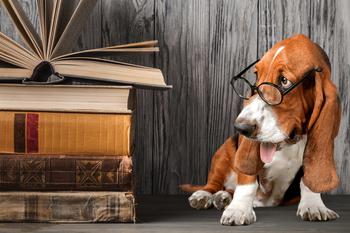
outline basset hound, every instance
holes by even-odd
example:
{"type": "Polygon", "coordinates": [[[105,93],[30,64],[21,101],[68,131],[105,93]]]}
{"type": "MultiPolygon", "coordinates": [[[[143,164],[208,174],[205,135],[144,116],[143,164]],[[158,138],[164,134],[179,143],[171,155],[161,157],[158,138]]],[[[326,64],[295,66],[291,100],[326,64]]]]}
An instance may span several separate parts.
{"type": "Polygon", "coordinates": [[[247,83],[242,72],[232,80],[233,86],[238,82],[244,81],[249,90],[250,95],[236,93],[245,99],[243,108],[234,123],[235,129],[240,133],[239,140],[229,138],[217,151],[213,156],[206,186],[198,186],[186,184],[181,186],[184,191],[193,193],[189,198],[189,202],[192,207],[198,209],[206,209],[214,205],[217,209],[224,209],[220,222],[224,225],[242,225],[251,224],[257,220],[253,207],[277,206],[281,204],[288,188],[301,171],[299,203],[297,213],[303,220],[318,221],[332,220],[340,217],[337,213],[327,208],[321,198],[320,193],[328,191],[336,187],[339,182],[333,157],[334,139],[337,135],[340,121],[340,103],[335,85],[331,82],[331,69],[329,60],[326,54],[319,46],[304,35],[296,35],[275,44],[252,68],[256,76],[256,83],[247,83]]]}

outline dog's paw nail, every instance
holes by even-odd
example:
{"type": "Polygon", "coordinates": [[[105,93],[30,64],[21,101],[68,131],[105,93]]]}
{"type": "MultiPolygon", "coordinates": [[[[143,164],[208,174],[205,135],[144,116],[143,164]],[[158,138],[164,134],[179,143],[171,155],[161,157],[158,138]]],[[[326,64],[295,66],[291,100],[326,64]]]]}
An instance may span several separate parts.
{"type": "Polygon", "coordinates": [[[220,221],[222,225],[248,225],[253,223],[256,221],[256,217],[255,212],[251,209],[239,209],[229,208],[224,211],[220,221]]]}
{"type": "Polygon", "coordinates": [[[339,215],[335,212],[332,210],[331,210],[324,206],[311,206],[303,205],[298,207],[297,216],[300,216],[302,220],[309,221],[326,221],[333,220],[339,218],[339,215]]]}

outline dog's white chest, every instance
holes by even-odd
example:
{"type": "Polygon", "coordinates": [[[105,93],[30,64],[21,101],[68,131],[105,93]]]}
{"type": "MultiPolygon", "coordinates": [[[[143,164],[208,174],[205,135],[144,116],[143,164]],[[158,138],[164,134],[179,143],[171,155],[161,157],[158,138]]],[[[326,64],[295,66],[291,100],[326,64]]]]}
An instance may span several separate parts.
{"type": "Polygon", "coordinates": [[[295,176],[295,170],[299,170],[302,164],[303,156],[305,148],[307,137],[303,135],[303,138],[297,143],[292,145],[286,146],[281,150],[276,152],[274,157],[271,163],[265,164],[264,167],[266,171],[266,179],[271,180],[279,179],[282,177],[286,177],[295,176]]]}
{"type": "Polygon", "coordinates": [[[280,151],[275,152],[272,162],[264,165],[264,172],[263,177],[264,181],[260,182],[259,190],[266,195],[255,200],[254,206],[273,206],[278,205],[283,198],[286,191],[293,180],[296,174],[302,165],[303,158],[307,137],[305,136],[297,143],[292,145],[286,146],[280,151]]]}

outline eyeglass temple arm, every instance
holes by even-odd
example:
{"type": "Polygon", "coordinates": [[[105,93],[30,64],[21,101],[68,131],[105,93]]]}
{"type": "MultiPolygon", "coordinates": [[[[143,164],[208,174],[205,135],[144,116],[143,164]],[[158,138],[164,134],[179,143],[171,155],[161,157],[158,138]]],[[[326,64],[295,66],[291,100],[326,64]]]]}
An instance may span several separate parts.
{"type": "Polygon", "coordinates": [[[257,60],[251,64],[238,74],[233,77],[234,80],[238,79],[240,77],[245,73],[253,66],[258,62],[261,60],[259,59],[257,60]]]}
{"type": "Polygon", "coordinates": [[[293,87],[295,87],[304,81],[311,73],[315,71],[316,72],[322,72],[322,68],[318,67],[317,67],[315,68],[314,68],[309,71],[305,74],[303,78],[298,81],[289,88],[283,92],[284,95],[288,93],[292,90],[295,88],[293,87]]]}

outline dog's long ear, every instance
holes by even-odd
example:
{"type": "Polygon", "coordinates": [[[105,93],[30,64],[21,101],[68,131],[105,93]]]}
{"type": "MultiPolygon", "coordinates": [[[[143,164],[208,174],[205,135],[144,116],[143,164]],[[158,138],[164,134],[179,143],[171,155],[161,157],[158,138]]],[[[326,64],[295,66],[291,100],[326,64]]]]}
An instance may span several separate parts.
{"type": "Polygon", "coordinates": [[[258,142],[250,140],[244,137],[245,136],[240,136],[239,139],[239,145],[235,155],[234,165],[237,170],[242,173],[248,175],[256,175],[263,166],[263,164],[260,158],[259,150],[260,146],[258,142]]]}
{"type": "Polygon", "coordinates": [[[338,132],[340,120],[340,103],[336,88],[330,79],[330,69],[325,69],[321,72],[316,72],[315,77],[315,88],[314,86],[315,100],[313,109],[308,126],[308,139],[303,159],[304,173],[303,181],[313,192],[323,192],[328,191],[336,187],[339,181],[336,171],[333,155],[334,147],[334,140],[338,132]]]}

